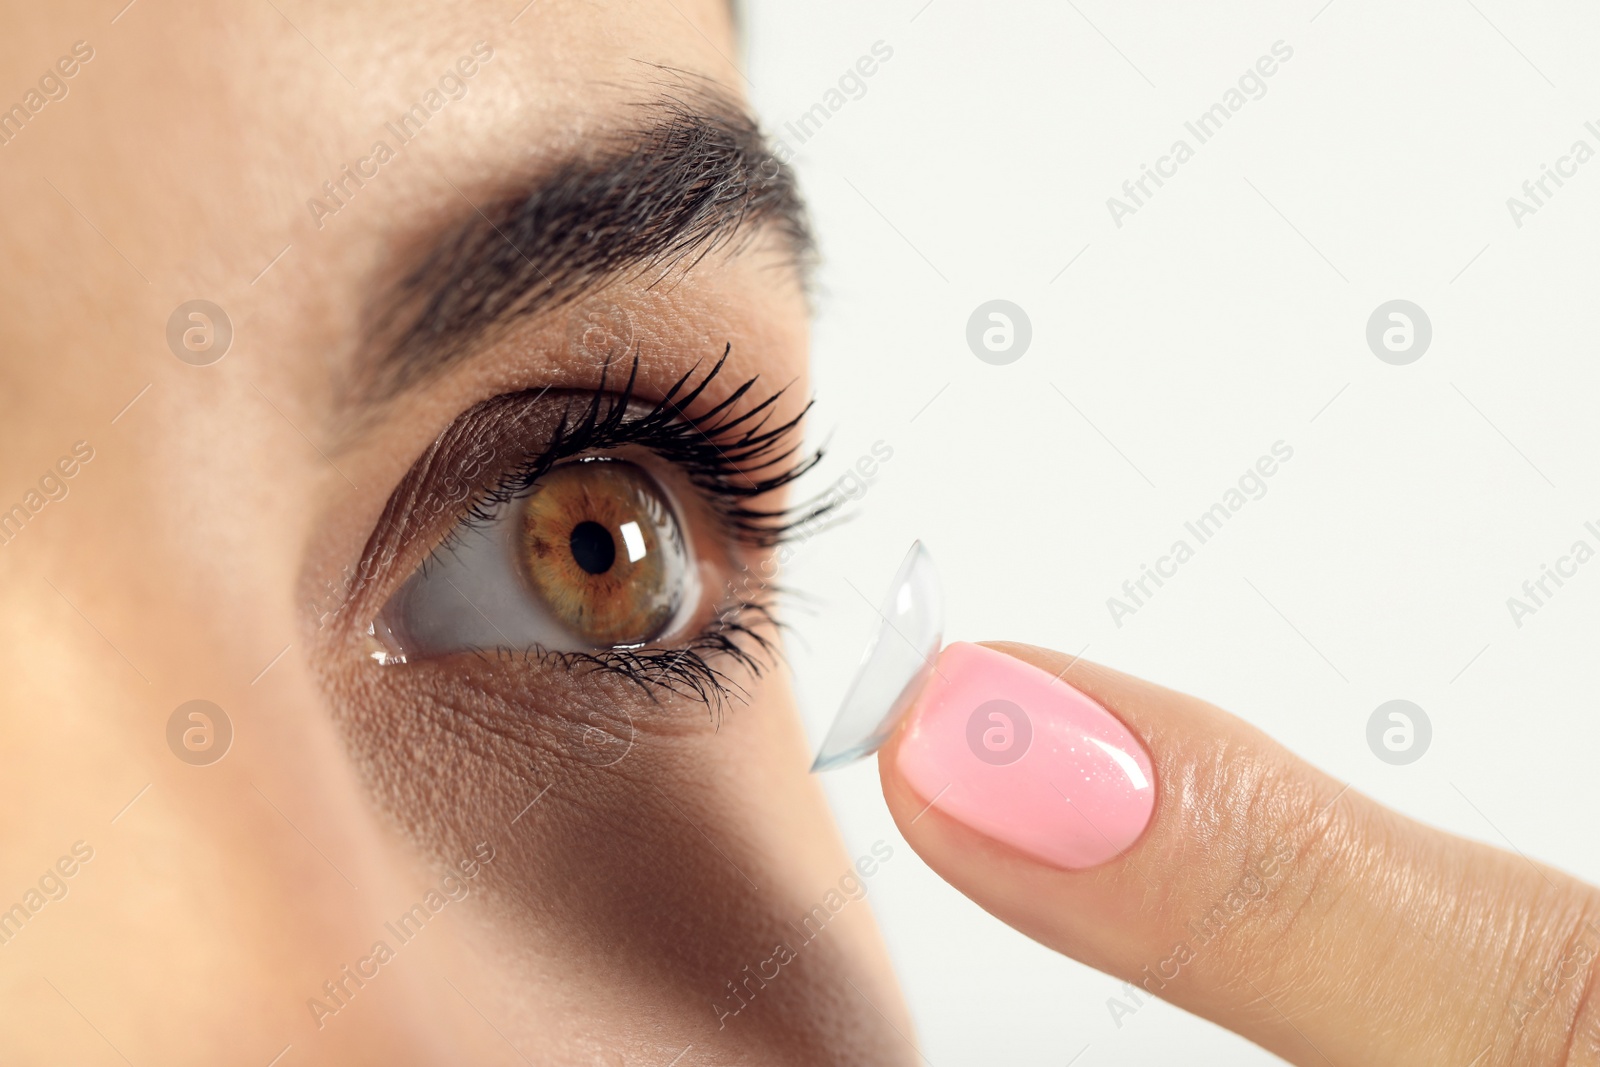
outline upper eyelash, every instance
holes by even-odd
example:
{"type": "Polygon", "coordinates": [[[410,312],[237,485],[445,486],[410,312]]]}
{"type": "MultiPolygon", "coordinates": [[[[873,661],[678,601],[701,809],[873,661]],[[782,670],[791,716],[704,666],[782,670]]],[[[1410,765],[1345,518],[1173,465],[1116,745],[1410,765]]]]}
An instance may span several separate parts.
{"type": "Polygon", "coordinates": [[[712,407],[693,416],[688,411],[723,370],[731,350],[731,343],[697,383],[698,366],[685,373],[647,410],[630,413],[639,369],[639,356],[633,358],[627,380],[619,391],[606,388],[612,365],[603,367],[601,379],[575,423],[567,411],[541,452],[516,466],[471,505],[461,525],[467,529],[493,521],[502,506],[527,491],[559,461],[585,452],[638,444],[680,467],[696,487],[707,493],[711,506],[733,536],[752,547],[769,548],[781,544],[789,532],[815,522],[838,506],[832,499],[772,510],[752,508],[746,502],[793,483],[823,460],[823,448],[802,456],[799,430],[811,403],[790,419],[771,427],[777,404],[786,391],[780,389],[738,416],[731,410],[759,381],[753,376],[712,407]]]}

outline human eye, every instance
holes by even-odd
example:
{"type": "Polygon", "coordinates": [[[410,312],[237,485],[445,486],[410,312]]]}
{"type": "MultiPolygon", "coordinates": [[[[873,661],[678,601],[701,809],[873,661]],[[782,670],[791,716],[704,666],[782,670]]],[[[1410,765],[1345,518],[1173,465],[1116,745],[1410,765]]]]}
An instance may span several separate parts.
{"type": "Polygon", "coordinates": [[[462,415],[417,464],[390,502],[412,512],[410,527],[434,528],[432,546],[407,547],[398,536],[377,547],[394,559],[422,557],[378,609],[369,626],[372,657],[385,666],[437,660],[459,654],[538,659],[575,669],[596,668],[709,698],[727,691],[726,657],[758,671],[771,646],[771,587],[751,564],[819,509],[769,507],[764,503],[818,460],[798,448],[802,412],[784,420],[776,415],[782,391],[757,400],[755,380],[736,387],[715,404],[705,398],[725,364],[726,353],[709,371],[684,375],[653,404],[634,395],[637,365],[618,389],[602,384],[590,393],[523,393],[495,398],[462,415]]]}

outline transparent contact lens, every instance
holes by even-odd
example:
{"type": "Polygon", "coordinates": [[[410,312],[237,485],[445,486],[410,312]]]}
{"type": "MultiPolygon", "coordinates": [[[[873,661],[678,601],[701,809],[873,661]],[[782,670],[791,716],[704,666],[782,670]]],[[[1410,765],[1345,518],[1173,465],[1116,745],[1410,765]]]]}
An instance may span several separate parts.
{"type": "Polygon", "coordinates": [[[882,621],[864,656],[836,717],[811,768],[813,773],[843,766],[875,752],[887,740],[931,674],[942,643],[943,605],[938,576],[929,553],[919,540],[912,545],[891,584],[880,612],[882,621]]]}

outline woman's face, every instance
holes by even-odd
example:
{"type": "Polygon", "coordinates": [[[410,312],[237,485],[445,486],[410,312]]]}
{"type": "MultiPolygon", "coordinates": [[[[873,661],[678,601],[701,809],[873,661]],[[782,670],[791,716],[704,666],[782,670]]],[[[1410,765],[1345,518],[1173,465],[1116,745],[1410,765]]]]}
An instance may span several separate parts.
{"type": "Polygon", "coordinates": [[[199,3],[13,5],[0,41],[0,181],[5,211],[0,560],[5,579],[0,909],[0,960],[10,1052],[82,1062],[214,1062],[221,1058],[282,1062],[891,1063],[917,1059],[864,897],[891,848],[846,853],[813,781],[768,617],[785,477],[805,461],[796,436],[806,390],[805,232],[789,177],[749,127],[729,14],[722,2],[199,3]]]}

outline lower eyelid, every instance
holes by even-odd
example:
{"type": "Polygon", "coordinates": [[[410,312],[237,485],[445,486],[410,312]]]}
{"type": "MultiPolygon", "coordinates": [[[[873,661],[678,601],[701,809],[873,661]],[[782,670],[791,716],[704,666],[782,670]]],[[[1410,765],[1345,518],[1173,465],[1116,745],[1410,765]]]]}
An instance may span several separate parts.
{"type": "Polygon", "coordinates": [[[478,841],[489,824],[535,834],[555,808],[584,803],[605,804],[630,793],[630,781],[645,750],[667,760],[702,743],[708,731],[707,702],[648,692],[623,674],[588,669],[555,656],[460,656],[415,664],[403,670],[372,670],[333,688],[334,716],[358,754],[371,788],[411,834],[436,842],[478,841]],[[541,802],[542,817],[525,809],[548,786],[556,786],[541,802]]]}

